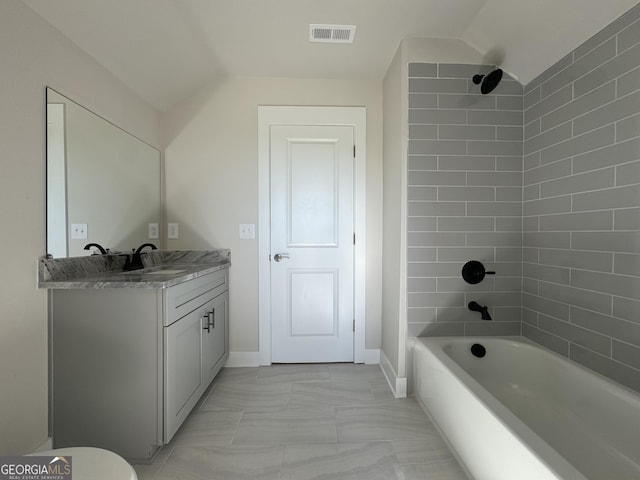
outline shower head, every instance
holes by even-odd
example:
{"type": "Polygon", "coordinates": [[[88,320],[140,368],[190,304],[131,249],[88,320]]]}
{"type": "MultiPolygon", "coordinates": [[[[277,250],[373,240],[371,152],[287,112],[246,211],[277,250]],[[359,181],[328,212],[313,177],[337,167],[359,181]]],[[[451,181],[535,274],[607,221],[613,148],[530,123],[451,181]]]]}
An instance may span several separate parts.
{"type": "Polygon", "coordinates": [[[503,74],[502,70],[498,68],[487,75],[477,74],[473,76],[473,80],[474,84],[481,84],[481,93],[486,95],[495,89],[500,82],[502,78],[503,74]]]}

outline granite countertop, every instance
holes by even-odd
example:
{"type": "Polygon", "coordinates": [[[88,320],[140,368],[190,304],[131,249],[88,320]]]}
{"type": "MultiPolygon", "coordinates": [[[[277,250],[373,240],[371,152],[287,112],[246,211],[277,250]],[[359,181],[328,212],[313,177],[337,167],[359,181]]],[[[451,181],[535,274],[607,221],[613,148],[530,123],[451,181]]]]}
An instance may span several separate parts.
{"type": "Polygon", "coordinates": [[[69,289],[136,288],[159,289],[169,287],[230,267],[230,251],[226,249],[203,251],[153,251],[143,255],[144,270],[122,271],[126,255],[99,255],[59,259],[40,259],[38,287],[52,289],[69,289]]]}

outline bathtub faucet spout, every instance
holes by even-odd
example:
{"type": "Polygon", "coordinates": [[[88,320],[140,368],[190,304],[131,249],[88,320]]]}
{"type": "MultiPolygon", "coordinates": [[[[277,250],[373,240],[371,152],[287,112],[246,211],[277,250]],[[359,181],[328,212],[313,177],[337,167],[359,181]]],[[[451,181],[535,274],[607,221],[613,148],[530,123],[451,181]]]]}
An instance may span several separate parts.
{"type": "Polygon", "coordinates": [[[468,306],[469,310],[474,311],[480,312],[482,320],[492,320],[492,319],[488,311],[488,307],[486,306],[482,306],[476,302],[472,301],[467,304],[469,305],[468,306]]]}

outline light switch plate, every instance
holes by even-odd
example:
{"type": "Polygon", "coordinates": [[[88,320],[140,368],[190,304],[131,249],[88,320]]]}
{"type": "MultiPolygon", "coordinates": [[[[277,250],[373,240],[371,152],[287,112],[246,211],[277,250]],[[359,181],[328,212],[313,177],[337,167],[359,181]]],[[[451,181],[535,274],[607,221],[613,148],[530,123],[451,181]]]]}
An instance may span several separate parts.
{"type": "Polygon", "coordinates": [[[71,239],[87,239],[88,237],[88,228],[87,224],[71,224],[71,239]]]}
{"type": "Polygon", "coordinates": [[[157,223],[149,223],[148,226],[148,238],[151,239],[159,239],[159,224],[157,223]]]}
{"type": "Polygon", "coordinates": [[[255,224],[240,224],[239,227],[239,238],[242,239],[255,239],[255,224]]]}
{"type": "Polygon", "coordinates": [[[171,239],[178,239],[179,237],[179,224],[177,223],[168,223],[168,238],[171,239]]]}

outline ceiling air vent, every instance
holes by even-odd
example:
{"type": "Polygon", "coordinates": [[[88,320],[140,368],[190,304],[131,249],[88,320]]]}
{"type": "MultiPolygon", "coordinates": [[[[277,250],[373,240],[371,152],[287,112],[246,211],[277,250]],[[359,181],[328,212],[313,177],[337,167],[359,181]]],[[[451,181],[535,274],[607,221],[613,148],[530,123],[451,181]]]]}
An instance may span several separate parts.
{"type": "Polygon", "coordinates": [[[356,25],[336,25],[314,24],[310,24],[310,31],[309,40],[312,42],[335,43],[353,43],[356,29],[356,25]]]}

